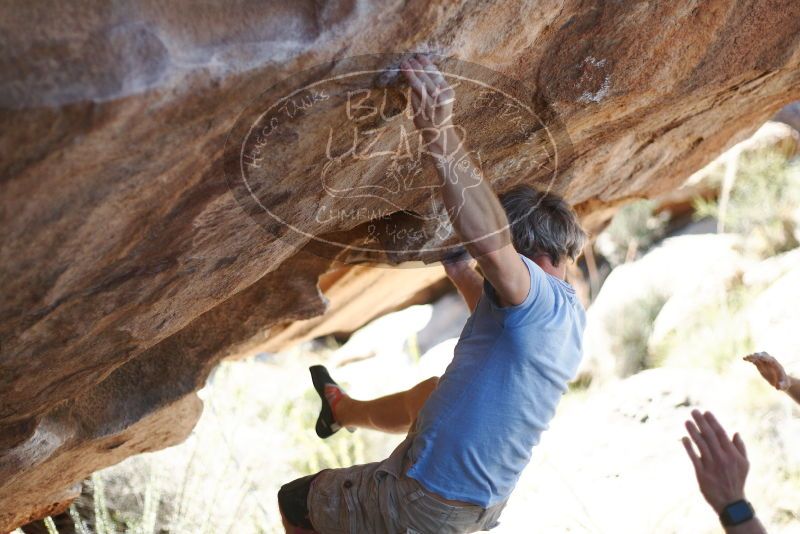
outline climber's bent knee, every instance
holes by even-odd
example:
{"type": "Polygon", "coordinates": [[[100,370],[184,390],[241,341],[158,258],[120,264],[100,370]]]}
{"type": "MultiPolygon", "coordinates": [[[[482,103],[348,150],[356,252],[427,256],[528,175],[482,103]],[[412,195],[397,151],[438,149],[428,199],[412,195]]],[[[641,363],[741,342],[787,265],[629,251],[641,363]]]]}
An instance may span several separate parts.
{"type": "Polygon", "coordinates": [[[425,403],[430,395],[437,386],[438,386],[439,378],[440,377],[434,376],[418,384],[414,387],[418,403],[420,407],[425,403]]]}
{"type": "Polygon", "coordinates": [[[412,428],[420,410],[438,384],[439,378],[435,376],[416,384],[408,393],[406,397],[406,409],[409,416],[409,420],[412,424],[412,428]]]}
{"type": "Polygon", "coordinates": [[[428,394],[437,387],[439,380],[439,376],[432,376],[426,380],[421,383],[427,391],[428,394]]]}
{"type": "Polygon", "coordinates": [[[278,501],[281,514],[291,525],[310,531],[314,530],[313,526],[310,521],[307,501],[312,482],[318,473],[300,478],[286,484],[281,487],[278,493],[278,501]]]}

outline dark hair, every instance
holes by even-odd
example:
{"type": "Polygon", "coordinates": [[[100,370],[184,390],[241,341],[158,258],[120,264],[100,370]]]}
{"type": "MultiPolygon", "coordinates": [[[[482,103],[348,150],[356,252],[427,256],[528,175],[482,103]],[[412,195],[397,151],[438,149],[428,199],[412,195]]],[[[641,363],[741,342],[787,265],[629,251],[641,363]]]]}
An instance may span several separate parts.
{"type": "Polygon", "coordinates": [[[557,265],[566,257],[574,260],[580,255],[588,236],[581,226],[576,213],[562,197],[553,193],[541,191],[527,185],[519,185],[498,197],[508,217],[513,244],[518,252],[532,259],[543,254],[549,256],[553,264],[557,265]]]}

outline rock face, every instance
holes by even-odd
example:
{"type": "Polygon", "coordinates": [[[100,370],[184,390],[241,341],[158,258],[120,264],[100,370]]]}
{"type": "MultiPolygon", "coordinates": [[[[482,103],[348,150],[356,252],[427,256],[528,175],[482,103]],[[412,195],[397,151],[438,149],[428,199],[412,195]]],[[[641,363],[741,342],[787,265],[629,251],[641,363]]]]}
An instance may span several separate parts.
{"type": "MultiPolygon", "coordinates": [[[[197,5],[186,2],[109,4],[84,2],[53,6],[13,0],[0,6],[0,221],[3,230],[0,245],[0,351],[0,532],[63,506],[73,482],[130,454],[182,441],[201,409],[194,393],[216,361],[266,346],[283,331],[283,345],[301,337],[354,326],[407,301],[441,276],[440,270],[373,276],[364,267],[339,265],[326,255],[311,254],[308,239],[265,232],[237,203],[224,178],[222,160],[226,137],[240,112],[265,89],[301,70],[360,54],[408,50],[428,50],[483,65],[528,87],[534,103],[547,103],[566,129],[573,147],[552,186],[575,204],[589,226],[600,224],[615,204],[629,197],[658,194],[671,189],[727,147],[745,137],[783,106],[800,97],[800,5],[795,1],[636,3],[539,2],[373,3],[345,0],[321,5],[312,1],[264,5],[249,1],[197,5]],[[333,270],[322,287],[352,300],[327,303],[321,292],[320,275],[333,270]],[[321,316],[329,305],[339,314],[295,328],[287,323],[321,316]],[[364,310],[362,316],[348,317],[348,310],[364,310]]],[[[297,218],[319,197],[319,184],[285,161],[297,218]]],[[[503,132],[502,116],[482,116],[482,126],[503,132]]],[[[519,157],[525,146],[503,145],[503,159],[519,157]]],[[[488,177],[501,172],[502,157],[483,166],[488,177]]],[[[532,174],[496,185],[500,190],[537,177],[532,174]]],[[[409,195],[400,208],[413,210],[416,199],[409,195]]],[[[343,206],[352,210],[366,203],[354,199],[343,206]]],[[[331,233],[353,230],[333,223],[331,233]]]]}

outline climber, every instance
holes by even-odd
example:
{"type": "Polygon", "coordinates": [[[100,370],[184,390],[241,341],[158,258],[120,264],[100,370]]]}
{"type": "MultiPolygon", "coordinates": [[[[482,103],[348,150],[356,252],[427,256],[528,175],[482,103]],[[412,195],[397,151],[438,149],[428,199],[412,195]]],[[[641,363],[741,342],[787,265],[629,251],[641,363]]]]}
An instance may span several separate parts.
{"type": "Polygon", "coordinates": [[[463,161],[466,152],[451,119],[454,92],[437,68],[424,56],[415,55],[404,61],[401,68],[410,85],[415,125],[425,137],[427,156],[433,158],[443,179],[442,197],[454,229],[470,256],[476,259],[482,275],[471,267],[468,256],[454,259],[444,267],[472,310],[444,374],[424,381],[406,391],[367,401],[350,398],[321,365],[311,367],[311,377],[323,403],[315,431],[324,439],[343,427],[372,429],[407,434],[405,439],[385,461],[337,469],[328,469],[283,485],[277,497],[286,532],[473,532],[494,527],[507,500],[551,418],[580,361],[585,314],[572,287],[565,280],[567,264],[579,255],[587,237],[570,206],[557,195],[524,186],[513,188],[499,199],[474,166],[448,165],[451,161],[463,161]]]}
{"type": "Polygon", "coordinates": [[[794,377],[787,374],[780,363],[776,359],[766,352],[757,352],[744,357],[743,359],[754,364],[762,376],[767,382],[778,390],[786,392],[794,401],[800,404],[800,379],[794,377]]]}

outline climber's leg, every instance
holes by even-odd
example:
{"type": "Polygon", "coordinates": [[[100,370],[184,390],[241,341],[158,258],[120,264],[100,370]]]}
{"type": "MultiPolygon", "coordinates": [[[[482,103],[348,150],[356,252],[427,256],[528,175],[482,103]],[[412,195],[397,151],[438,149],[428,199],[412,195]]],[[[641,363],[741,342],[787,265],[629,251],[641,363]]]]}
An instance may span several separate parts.
{"type": "Polygon", "coordinates": [[[342,398],[337,404],[335,412],[336,419],[342,426],[367,428],[392,433],[407,433],[428,397],[438,384],[438,377],[432,377],[407,390],[371,400],[362,401],[346,397],[342,398]]]}

